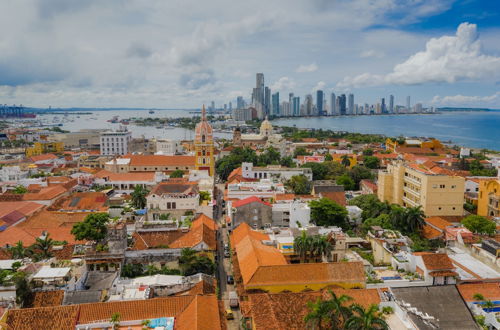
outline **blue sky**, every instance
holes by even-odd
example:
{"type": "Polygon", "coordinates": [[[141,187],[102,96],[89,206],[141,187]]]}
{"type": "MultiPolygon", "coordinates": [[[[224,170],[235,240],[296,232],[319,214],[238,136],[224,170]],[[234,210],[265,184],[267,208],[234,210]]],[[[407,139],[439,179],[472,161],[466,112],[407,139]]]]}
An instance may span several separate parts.
{"type": "Polygon", "coordinates": [[[213,100],[218,104],[234,101],[239,94],[248,99],[255,82],[255,72],[264,72],[266,83],[284,96],[291,92],[303,97],[321,87],[326,93],[355,93],[355,103],[374,103],[393,93],[398,104],[404,104],[406,95],[411,95],[412,103],[421,102],[427,106],[466,106],[500,108],[500,2],[481,0],[303,0],[245,1],[223,0],[202,1],[120,0],[24,0],[26,1],[0,1],[0,103],[61,107],[180,107],[193,108],[213,100]]]}

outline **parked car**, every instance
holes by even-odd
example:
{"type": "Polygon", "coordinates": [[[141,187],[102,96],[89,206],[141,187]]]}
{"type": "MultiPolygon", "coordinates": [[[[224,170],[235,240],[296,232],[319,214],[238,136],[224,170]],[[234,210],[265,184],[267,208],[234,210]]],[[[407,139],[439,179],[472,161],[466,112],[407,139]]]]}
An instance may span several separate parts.
{"type": "Polygon", "coordinates": [[[227,320],[233,320],[234,318],[234,317],[233,313],[231,309],[226,309],[225,312],[225,316],[227,320]]]}
{"type": "Polygon", "coordinates": [[[227,275],[227,284],[234,284],[234,277],[231,275],[227,275]]]}
{"type": "Polygon", "coordinates": [[[224,257],[226,258],[230,258],[230,251],[228,250],[227,249],[224,253],[224,257]]]}
{"type": "Polygon", "coordinates": [[[229,294],[229,304],[231,308],[237,308],[239,305],[239,299],[236,292],[234,291],[230,291],[229,294]]]}

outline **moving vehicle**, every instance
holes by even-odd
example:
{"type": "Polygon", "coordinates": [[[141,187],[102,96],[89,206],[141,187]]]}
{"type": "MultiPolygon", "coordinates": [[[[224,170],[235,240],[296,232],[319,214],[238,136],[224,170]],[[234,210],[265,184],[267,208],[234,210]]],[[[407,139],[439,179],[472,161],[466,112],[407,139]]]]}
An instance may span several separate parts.
{"type": "Polygon", "coordinates": [[[227,284],[234,284],[234,277],[231,275],[227,275],[227,284]]]}
{"type": "Polygon", "coordinates": [[[234,291],[230,291],[229,294],[229,304],[231,308],[237,308],[239,305],[239,299],[236,292],[234,291]]]}

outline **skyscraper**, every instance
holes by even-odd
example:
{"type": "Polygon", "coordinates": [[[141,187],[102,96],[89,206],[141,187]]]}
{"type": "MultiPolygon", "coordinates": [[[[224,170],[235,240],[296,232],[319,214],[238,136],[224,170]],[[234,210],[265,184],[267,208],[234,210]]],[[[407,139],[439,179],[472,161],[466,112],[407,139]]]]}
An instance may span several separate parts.
{"type": "Polygon", "coordinates": [[[351,92],[348,97],[348,114],[350,115],[354,114],[354,96],[351,92]]]}
{"type": "Polygon", "coordinates": [[[317,90],[316,95],[316,101],[317,111],[317,115],[321,116],[325,113],[323,113],[324,109],[323,108],[323,104],[324,94],[322,90],[317,90]]]}
{"type": "Polygon", "coordinates": [[[346,105],[346,96],[347,95],[343,94],[339,96],[338,99],[339,102],[338,107],[340,111],[340,115],[346,115],[347,108],[346,105]]]}
{"type": "Polygon", "coordinates": [[[306,116],[310,116],[313,115],[313,98],[311,94],[307,94],[309,95],[306,95],[304,105],[305,114],[306,116]]]}
{"type": "Polygon", "coordinates": [[[411,112],[411,107],[410,96],[407,96],[406,101],[406,106],[407,112],[411,112]]]}
{"type": "Polygon", "coordinates": [[[211,101],[211,111],[215,111],[215,102],[213,101],[211,101]]]}
{"type": "Polygon", "coordinates": [[[279,92],[275,92],[277,93],[272,94],[272,115],[275,116],[280,116],[280,107],[279,96],[279,92]]]}
{"type": "Polygon", "coordinates": [[[269,115],[271,112],[271,92],[270,88],[266,86],[264,89],[264,111],[265,115],[269,115]]]}
{"type": "Polygon", "coordinates": [[[394,96],[392,95],[390,95],[389,104],[389,113],[394,113],[394,96]]]}
{"type": "Polygon", "coordinates": [[[242,96],[238,96],[237,99],[237,104],[236,109],[243,109],[244,107],[244,100],[242,96]]]}
{"type": "Polygon", "coordinates": [[[336,101],[336,97],[335,93],[331,93],[330,102],[330,115],[337,115],[336,101]]]}
{"type": "Polygon", "coordinates": [[[293,97],[293,102],[291,108],[292,106],[292,116],[300,116],[300,97],[293,97]]]}
{"type": "Polygon", "coordinates": [[[252,103],[255,108],[257,112],[257,117],[258,119],[262,119],[266,116],[265,99],[264,73],[257,73],[256,76],[256,86],[253,90],[252,97],[252,103]]]}
{"type": "Polygon", "coordinates": [[[385,98],[381,98],[381,112],[383,113],[387,113],[386,105],[385,102],[385,98]]]}

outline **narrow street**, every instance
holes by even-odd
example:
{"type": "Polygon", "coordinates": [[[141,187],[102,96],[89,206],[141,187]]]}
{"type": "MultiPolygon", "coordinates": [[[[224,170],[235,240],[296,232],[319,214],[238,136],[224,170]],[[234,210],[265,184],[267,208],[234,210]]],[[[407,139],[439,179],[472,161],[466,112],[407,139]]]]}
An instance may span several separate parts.
{"type": "MultiPolygon", "coordinates": [[[[214,209],[214,217],[216,218],[219,228],[217,235],[217,274],[216,274],[219,285],[219,291],[220,299],[224,301],[225,309],[231,309],[229,305],[229,291],[235,291],[235,286],[227,283],[227,275],[233,275],[232,269],[231,258],[224,258],[224,246],[229,243],[228,230],[222,226],[225,222],[225,217],[222,204],[223,198],[224,184],[218,184],[216,191],[220,192],[216,195],[216,206],[214,209]]],[[[227,325],[229,330],[236,330],[241,328],[240,325],[241,314],[239,308],[232,310],[235,319],[231,320],[227,320],[227,325]]]]}

